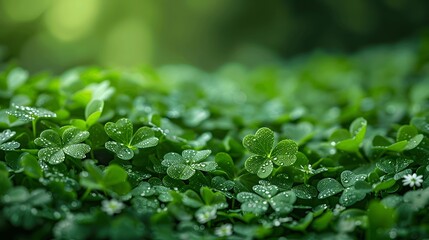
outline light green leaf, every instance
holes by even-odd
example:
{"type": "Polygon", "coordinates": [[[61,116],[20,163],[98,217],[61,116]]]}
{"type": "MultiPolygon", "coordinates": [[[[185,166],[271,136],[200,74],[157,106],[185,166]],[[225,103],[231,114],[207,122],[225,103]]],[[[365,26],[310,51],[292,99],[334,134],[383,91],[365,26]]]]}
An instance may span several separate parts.
{"type": "Polygon", "coordinates": [[[62,145],[62,141],[59,134],[55,131],[51,129],[47,129],[49,130],[44,130],[40,135],[40,137],[35,139],[34,142],[37,145],[43,147],[59,147],[62,145]]]}
{"type": "Polygon", "coordinates": [[[90,152],[91,148],[90,149],[89,145],[81,143],[82,144],[75,144],[69,145],[63,148],[64,153],[68,155],[78,159],[82,159],[86,157],[86,154],[90,152]]]}
{"type": "Polygon", "coordinates": [[[272,151],[271,156],[272,161],[276,164],[280,166],[289,166],[293,164],[296,160],[297,159],[296,155],[298,151],[298,146],[294,141],[290,140],[281,140],[275,147],[272,151]]]}
{"type": "Polygon", "coordinates": [[[274,185],[256,185],[252,187],[252,190],[264,198],[268,199],[269,198],[273,197],[278,191],[278,187],[274,185]]]}
{"type": "Polygon", "coordinates": [[[255,135],[250,135],[250,134],[244,137],[243,142],[243,146],[253,153],[256,154],[263,156],[268,156],[271,152],[274,142],[274,132],[268,128],[264,127],[265,128],[260,128],[256,133],[255,135]]]}
{"type": "Polygon", "coordinates": [[[103,110],[104,105],[104,101],[99,99],[95,99],[90,102],[87,105],[85,109],[85,113],[86,123],[88,126],[91,126],[97,122],[101,115],[103,110]]]}
{"type": "Polygon", "coordinates": [[[14,116],[23,121],[29,122],[34,120],[37,118],[55,118],[56,114],[46,109],[42,108],[37,108],[25,106],[15,105],[13,105],[5,112],[9,115],[14,116]]]}
{"type": "Polygon", "coordinates": [[[0,150],[7,151],[11,151],[16,149],[20,147],[20,143],[19,143],[15,141],[10,141],[12,142],[8,142],[6,143],[0,144],[0,150]]]}
{"type": "Polygon", "coordinates": [[[153,130],[147,127],[143,127],[139,129],[138,129],[134,135],[131,142],[131,145],[138,148],[146,148],[156,146],[158,143],[158,138],[155,137],[154,134],[153,130]]]}
{"type": "Polygon", "coordinates": [[[126,145],[129,145],[131,141],[133,134],[133,126],[130,120],[125,118],[121,118],[123,119],[119,119],[116,123],[110,122],[106,123],[105,126],[105,130],[108,136],[114,140],[120,143],[122,143],[126,145]]]}
{"type": "Polygon", "coordinates": [[[64,153],[62,149],[58,147],[47,147],[49,148],[44,148],[40,150],[39,149],[38,155],[39,159],[43,161],[47,162],[51,164],[58,164],[64,161],[65,157],[64,153]]]}
{"type": "Polygon", "coordinates": [[[271,173],[273,169],[273,165],[271,160],[261,156],[257,155],[253,155],[246,160],[245,165],[246,170],[250,172],[251,173],[257,174],[260,178],[264,178],[268,177],[271,173]]]}
{"type": "Polygon", "coordinates": [[[216,162],[210,161],[206,162],[203,162],[189,165],[192,166],[190,167],[196,170],[206,171],[209,172],[215,170],[217,166],[216,162]]]}
{"type": "Polygon", "coordinates": [[[81,130],[75,127],[69,127],[71,128],[67,128],[63,133],[62,137],[63,141],[63,145],[66,146],[68,145],[80,143],[86,140],[89,136],[89,133],[90,132],[81,130]]]}
{"type": "Polygon", "coordinates": [[[167,174],[171,177],[175,179],[186,180],[190,178],[195,174],[195,170],[193,169],[189,166],[182,164],[176,164],[178,165],[173,165],[167,168],[167,174]]]}
{"type": "Polygon", "coordinates": [[[199,151],[193,150],[184,150],[182,153],[183,158],[190,161],[195,163],[200,162],[205,159],[211,154],[211,150],[203,150],[199,151]]]}
{"type": "Polygon", "coordinates": [[[110,165],[105,169],[103,173],[103,177],[102,181],[104,186],[109,186],[121,183],[126,181],[128,176],[127,172],[121,167],[117,165],[110,165]]]}

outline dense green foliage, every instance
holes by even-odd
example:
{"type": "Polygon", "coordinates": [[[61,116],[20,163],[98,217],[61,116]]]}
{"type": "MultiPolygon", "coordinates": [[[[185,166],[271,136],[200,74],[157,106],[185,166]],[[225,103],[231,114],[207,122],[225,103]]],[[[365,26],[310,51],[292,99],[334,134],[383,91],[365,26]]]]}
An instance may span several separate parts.
{"type": "Polygon", "coordinates": [[[210,75],[188,66],[174,66],[130,72],[91,68],[72,69],[59,76],[44,74],[31,76],[22,68],[11,66],[0,72],[0,231],[17,239],[100,239],[339,239],[419,239],[429,236],[429,123],[429,70],[414,47],[402,46],[367,50],[352,56],[312,55],[281,65],[248,69],[236,64],[227,65],[210,75]]]}

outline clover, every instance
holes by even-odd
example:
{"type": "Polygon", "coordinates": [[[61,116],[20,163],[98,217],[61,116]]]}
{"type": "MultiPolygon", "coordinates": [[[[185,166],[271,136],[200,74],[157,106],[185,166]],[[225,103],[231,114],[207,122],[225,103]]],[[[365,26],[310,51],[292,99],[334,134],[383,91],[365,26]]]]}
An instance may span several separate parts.
{"type": "Polygon", "coordinates": [[[258,129],[255,135],[250,134],[244,137],[243,142],[244,147],[254,154],[245,161],[245,166],[246,170],[257,175],[261,178],[265,178],[269,176],[273,170],[273,163],[279,166],[291,166],[296,160],[296,155],[298,151],[298,145],[292,140],[283,140],[279,142],[274,146],[274,132],[266,127],[258,129]]]}
{"type": "Polygon", "coordinates": [[[175,179],[186,180],[190,178],[195,174],[196,170],[204,171],[209,172],[215,170],[217,166],[216,162],[212,161],[203,161],[211,154],[211,150],[203,150],[199,151],[187,149],[189,150],[183,150],[182,155],[172,152],[166,154],[161,164],[167,167],[167,174],[171,177],[175,179]]]}
{"type": "Polygon", "coordinates": [[[24,122],[32,122],[33,134],[35,138],[36,136],[36,124],[38,119],[41,118],[53,118],[57,117],[56,113],[55,113],[43,108],[38,108],[13,104],[12,104],[11,108],[9,108],[6,112],[7,115],[13,116],[24,122]]]}
{"type": "Polygon", "coordinates": [[[346,170],[341,173],[341,184],[336,180],[332,178],[325,178],[319,181],[317,185],[317,188],[319,192],[318,198],[323,199],[337,194],[343,192],[339,200],[339,203],[344,206],[350,206],[359,201],[363,200],[367,193],[371,191],[371,188],[364,180],[368,177],[364,174],[356,174],[348,170],[346,170]]]}
{"type": "Polygon", "coordinates": [[[116,141],[109,141],[105,143],[105,148],[115,153],[118,158],[125,160],[131,160],[134,156],[134,151],[141,148],[147,148],[155,146],[158,144],[158,138],[154,136],[153,130],[147,127],[140,127],[133,135],[133,126],[130,120],[125,118],[121,118],[116,123],[110,122],[106,123],[104,128],[108,136],[116,141]]]}
{"type": "Polygon", "coordinates": [[[46,130],[41,133],[39,137],[34,140],[34,143],[39,146],[44,147],[38,151],[38,158],[51,164],[58,164],[64,161],[66,155],[70,156],[74,158],[81,159],[85,158],[87,153],[91,150],[90,146],[82,142],[89,137],[89,132],[81,130],[75,127],[67,127],[63,132],[61,136],[57,131],[50,129],[46,130]]]}
{"type": "Polygon", "coordinates": [[[0,133],[0,150],[9,151],[14,150],[20,146],[20,145],[18,142],[14,141],[6,142],[9,140],[17,133],[8,129],[7,129],[0,133]]]}
{"type": "Polygon", "coordinates": [[[284,191],[279,193],[279,188],[275,185],[271,185],[266,181],[261,180],[258,185],[253,186],[252,188],[255,193],[247,192],[241,192],[237,194],[237,200],[242,203],[241,208],[243,212],[250,212],[259,215],[263,214],[268,211],[270,205],[276,214],[283,215],[288,213],[293,210],[293,205],[296,200],[296,194],[292,191],[284,191]]]}

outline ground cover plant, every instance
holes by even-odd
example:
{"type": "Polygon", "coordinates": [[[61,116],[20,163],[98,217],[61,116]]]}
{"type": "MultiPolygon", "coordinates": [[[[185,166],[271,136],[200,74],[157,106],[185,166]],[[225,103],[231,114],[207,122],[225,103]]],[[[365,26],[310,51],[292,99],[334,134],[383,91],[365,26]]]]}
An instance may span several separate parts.
{"type": "Polygon", "coordinates": [[[247,68],[237,64],[229,64],[210,74],[188,66],[167,66],[157,69],[145,68],[132,72],[89,67],[72,69],[58,76],[47,74],[31,75],[19,66],[6,66],[0,74],[0,232],[16,239],[421,239],[429,236],[429,71],[421,50],[413,44],[370,49],[348,56],[317,53],[282,64],[253,68],[247,68]]]}

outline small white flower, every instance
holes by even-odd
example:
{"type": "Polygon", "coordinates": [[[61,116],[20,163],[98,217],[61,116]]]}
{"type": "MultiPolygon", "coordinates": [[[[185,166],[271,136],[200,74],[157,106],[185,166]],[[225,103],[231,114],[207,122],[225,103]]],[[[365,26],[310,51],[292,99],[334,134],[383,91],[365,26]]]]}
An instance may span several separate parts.
{"type": "Polygon", "coordinates": [[[216,219],[217,215],[217,211],[216,208],[212,207],[204,207],[197,211],[195,215],[198,222],[202,224],[209,222],[211,220],[212,220],[216,219]]]}
{"type": "Polygon", "coordinates": [[[334,207],[333,213],[335,216],[339,215],[342,211],[346,209],[345,207],[339,204],[336,204],[335,209],[334,207]]]}
{"type": "Polygon", "coordinates": [[[309,164],[306,166],[301,165],[299,170],[305,173],[311,175],[309,174],[314,174],[315,172],[311,165],[312,164],[309,164]]]}
{"type": "Polygon", "coordinates": [[[232,234],[232,225],[230,224],[224,224],[215,229],[214,233],[219,237],[231,236],[232,234]]]}
{"type": "Polygon", "coordinates": [[[109,215],[113,215],[117,213],[120,213],[121,211],[125,206],[123,203],[115,199],[111,199],[113,200],[103,200],[102,203],[102,210],[108,214],[109,215]]]}
{"type": "Polygon", "coordinates": [[[409,185],[410,187],[414,187],[415,186],[420,187],[422,182],[423,182],[423,177],[422,175],[418,175],[415,173],[411,174],[408,174],[403,177],[403,184],[404,186],[409,185]]]}

